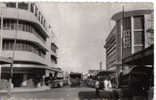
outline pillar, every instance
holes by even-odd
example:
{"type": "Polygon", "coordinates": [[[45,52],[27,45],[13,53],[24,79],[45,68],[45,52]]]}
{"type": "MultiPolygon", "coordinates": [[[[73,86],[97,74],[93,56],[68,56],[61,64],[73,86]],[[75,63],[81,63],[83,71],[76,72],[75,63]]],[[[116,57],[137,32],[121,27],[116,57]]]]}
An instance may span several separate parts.
{"type": "Polygon", "coordinates": [[[31,3],[28,3],[28,11],[32,12],[31,11],[31,3]]]}

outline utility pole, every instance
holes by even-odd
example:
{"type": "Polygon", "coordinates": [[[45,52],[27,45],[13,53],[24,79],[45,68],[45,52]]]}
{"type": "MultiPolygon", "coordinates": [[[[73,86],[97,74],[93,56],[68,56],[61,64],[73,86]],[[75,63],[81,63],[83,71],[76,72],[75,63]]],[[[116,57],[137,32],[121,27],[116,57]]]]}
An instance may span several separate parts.
{"type": "MultiPolygon", "coordinates": [[[[1,28],[0,35],[0,57],[2,53],[3,38],[3,17],[2,10],[3,8],[1,6],[0,10],[1,8],[1,21],[0,25],[1,23],[0,28],[1,28]]],[[[1,78],[1,72],[2,66],[0,64],[0,80],[1,78]]]]}
{"type": "Polygon", "coordinates": [[[9,85],[8,94],[10,98],[11,96],[12,82],[13,74],[13,68],[14,64],[15,52],[16,48],[17,36],[19,24],[19,19],[18,21],[19,16],[19,12],[17,12],[17,15],[18,17],[16,21],[16,30],[15,28],[16,31],[14,39],[13,48],[12,62],[10,66],[10,74],[9,81],[9,85]]]}
{"type": "Polygon", "coordinates": [[[121,22],[122,20],[121,25],[122,26],[121,33],[121,61],[122,73],[124,69],[123,66],[124,68],[123,63],[123,52],[124,42],[123,44],[124,41],[123,40],[124,36],[123,38],[124,30],[124,23],[125,25],[124,20],[125,17],[124,12],[124,6],[122,6],[122,17],[121,22]]]}

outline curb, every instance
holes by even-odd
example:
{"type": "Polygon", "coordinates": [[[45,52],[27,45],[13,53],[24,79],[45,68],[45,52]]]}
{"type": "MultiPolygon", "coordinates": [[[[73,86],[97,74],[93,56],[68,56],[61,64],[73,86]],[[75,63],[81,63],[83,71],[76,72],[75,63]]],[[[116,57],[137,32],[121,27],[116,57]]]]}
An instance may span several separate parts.
{"type": "MultiPolygon", "coordinates": [[[[34,92],[45,91],[50,89],[50,87],[45,87],[41,88],[15,88],[10,91],[14,93],[25,92],[34,92]]],[[[4,90],[0,90],[0,93],[8,93],[8,90],[6,89],[4,90]]]]}

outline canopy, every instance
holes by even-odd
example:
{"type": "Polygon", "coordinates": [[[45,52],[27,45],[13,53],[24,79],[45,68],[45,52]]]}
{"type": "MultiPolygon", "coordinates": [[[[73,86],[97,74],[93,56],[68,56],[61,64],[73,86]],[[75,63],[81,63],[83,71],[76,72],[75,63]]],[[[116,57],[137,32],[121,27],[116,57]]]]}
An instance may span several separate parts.
{"type": "Polygon", "coordinates": [[[143,50],[128,57],[124,59],[123,60],[123,64],[134,65],[153,65],[154,63],[154,45],[151,46],[143,50]]]}

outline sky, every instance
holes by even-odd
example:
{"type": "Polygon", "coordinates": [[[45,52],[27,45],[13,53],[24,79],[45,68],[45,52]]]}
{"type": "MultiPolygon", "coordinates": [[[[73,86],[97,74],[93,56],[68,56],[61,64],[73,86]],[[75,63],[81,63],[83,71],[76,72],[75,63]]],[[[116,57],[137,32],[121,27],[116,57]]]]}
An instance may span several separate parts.
{"type": "Polygon", "coordinates": [[[81,72],[86,72],[91,69],[99,69],[99,63],[102,62],[102,69],[106,69],[106,58],[105,51],[104,47],[105,41],[109,33],[115,24],[115,22],[111,20],[112,15],[120,11],[122,11],[122,5],[124,5],[124,7],[125,11],[134,9],[143,9],[152,8],[152,4],[150,3],[131,3],[127,4],[123,3],[124,4],[118,3],[69,3],[47,2],[43,2],[39,5],[48,22],[48,23],[52,25],[53,32],[55,33],[55,40],[58,47],[58,67],[60,67],[64,70],[66,71],[81,72]]]}

